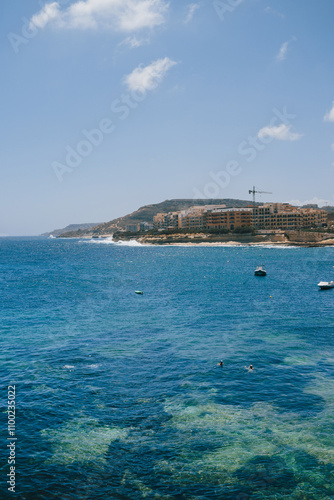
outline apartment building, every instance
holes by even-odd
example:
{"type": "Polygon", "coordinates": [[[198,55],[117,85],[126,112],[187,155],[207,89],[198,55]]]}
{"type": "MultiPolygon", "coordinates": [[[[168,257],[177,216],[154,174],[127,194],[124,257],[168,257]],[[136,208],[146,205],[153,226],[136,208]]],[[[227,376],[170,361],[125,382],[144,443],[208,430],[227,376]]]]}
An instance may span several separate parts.
{"type": "Polygon", "coordinates": [[[328,212],[324,210],[322,210],[311,208],[301,208],[300,211],[302,215],[303,221],[303,227],[317,227],[326,225],[328,220],[328,212]]]}
{"type": "Polygon", "coordinates": [[[193,206],[186,210],[180,212],[179,223],[179,228],[186,229],[202,229],[206,227],[206,215],[208,210],[215,209],[222,209],[226,207],[226,205],[205,205],[203,206],[193,206]]]}
{"type": "Polygon", "coordinates": [[[153,217],[153,225],[154,229],[161,230],[178,229],[179,227],[179,216],[180,212],[171,212],[167,213],[160,213],[153,217]]]}
{"type": "Polygon", "coordinates": [[[267,203],[262,206],[256,207],[253,210],[253,226],[257,229],[284,229],[284,230],[322,226],[327,220],[327,212],[323,210],[312,208],[301,208],[293,206],[287,203],[267,203]]]}
{"type": "Polygon", "coordinates": [[[225,208],[225,205],[203,205],[198,206],[193,206],[188,209],[177,212],[161,213],[154,216],[153,220],[154,228],[158,230],[177,229],[202,229],[206,227],[206,214],[207,210],[215,208],[218,209],[225,208]]]}
{"type": "Polygon", "coordinates": [[[206,229],[222,229],[233,230],[239,228],[248,227],[252,227],[253,215],[253,208],[226,208],[222,209],[218,209],[208,210],[206,213],[206,229]]]}

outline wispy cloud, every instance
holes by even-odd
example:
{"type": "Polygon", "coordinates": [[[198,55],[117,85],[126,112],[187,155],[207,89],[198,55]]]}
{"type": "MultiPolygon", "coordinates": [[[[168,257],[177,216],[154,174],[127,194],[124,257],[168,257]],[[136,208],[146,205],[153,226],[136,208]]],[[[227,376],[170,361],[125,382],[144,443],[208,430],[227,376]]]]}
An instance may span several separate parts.
{"type": "Polygon", "coordinates": [[[277,60],[282,61],[286,58],[286,54],[288,49],[289,41],[285,42],[281,45],[278,55],[277,53],[277,60]]]}
{"type": "Polygon", "coordinates": [[[327,121],[334,122],[334,101],[333,101],[331,110],[324,116],[324,120],[327,121]]]}
{"type": "Polygon", "coordinates": [[[44,28],[48,23],[54,23],[60,28],[85,29],[95,29],[100,27],[104,27],[126,32],[130,32],[146,28],[151,28],[163,24],[165,20],[169,5],[165,0],[79,0],[68,7],[62,10],[59,2],[55,2],[47,4],[36,14],[30,20],[30,27],[44,28]]]}
{"type": "Polygon", "coordinates": [[[278,61],[282,61],[286,59],[287,52],[291,43],[291,42],[296,41],[296,37],[292,37],[291,39],[287,41],[282,44],[276,58],[278,61]]]}
{"type": "Polygon", "coordinates": [[[304,135],[300,134],[291,132],[291,125],[282,124],[278,126],[267,126],[261,129],[258,133],[258,138],[264,138],[268,137],[279,140],[284,141],[295,141],[301,138],[304,135]]]}
{"type": "Polygon", "coordinates": [[[200,8],[200,5],[195,3],[194,3],[187,5],[187,14],[184,22],[187,24],[191,21],[193,17],[195,12],[200,8]]]}
{"type": "Polygon", "coordinates": [[[137,48],[150,42],[149,38],[143,38],[139,39],[135,36],[132,36],[128,37],[121,42],[120,41],[119,46],[126,46],[130,48],[131,49],[137,48]]]}
{"type": "Polygon", "coordinates": [[[136,68],[132,73],[124,77],[124,82],[130,91],[134,91],[136,90],[143,91],[152,90],[156,88],[163,79],[170,68],[177,64],[176,62],[166,57],[166,58],[158,60],[145,67],[141,65],[136,68]]]}
{"type": "Polygon", "coordinates": [[[279,12],[268,6],[263,10],[268,14],[271,14],[282,19],[285,19],[285,15],[279,12]]]}

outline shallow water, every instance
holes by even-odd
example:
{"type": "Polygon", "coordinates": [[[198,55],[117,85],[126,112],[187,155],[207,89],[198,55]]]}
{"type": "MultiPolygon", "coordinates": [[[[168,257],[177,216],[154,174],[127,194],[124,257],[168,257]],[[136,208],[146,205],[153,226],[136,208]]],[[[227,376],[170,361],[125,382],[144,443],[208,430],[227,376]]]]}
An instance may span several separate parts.
{"type": "MultiPolygon", "coordinates": [[[[16,497],[22,499],[234,499],[309,499],[326,500],[334,498],[334,387],[333,310],[334,290],[318,291],[318,281],[334,279],[334,248],[194,247],[146,247],[95,241],[28,239],[0,239],[1,358],[2,414],[3,444],[7,438],[6,394],[8,385],[16,385],[17,423],[16,497]],[[254,277],[253,272],[257,264],[266,264],[268,274],[265,278],[254,277]],[[253,373],[244,368],[253,363],[253,373]],[[144,295],[135,295],[134,290],[142,290],[144,295]],[[224,367],[216,366],[224,359],[224,367]]],[[[1,449],[2,498],[9,498],[4,479],[8,472],[6,444],[1,449]]]]}

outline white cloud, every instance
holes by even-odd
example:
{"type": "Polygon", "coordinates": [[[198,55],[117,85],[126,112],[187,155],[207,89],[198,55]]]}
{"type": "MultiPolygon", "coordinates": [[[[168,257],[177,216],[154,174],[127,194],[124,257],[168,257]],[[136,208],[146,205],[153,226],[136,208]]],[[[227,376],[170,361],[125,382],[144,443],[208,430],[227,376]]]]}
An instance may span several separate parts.
{"type": "Polygon", "coordinates": [[[166,58],[158,60],[145,67],[141,65],[136,68],[132,73],[124,77],[124,82],[127,86],[130,91],[137,90],[143,91],[152,90],[158,86],[158,85],[163,79],[169,69],[178,63],[166,57],[166,58]]]}
{"type": "Polygon", "coordinates": [[[258,133],[258,137],[261,138],[270,137],[274,139],[286,141],[294,141],[300,139],[302,136],[302,134],[294,133],[290,131],[292,125],[288,125],[282,124],[278,126],[267,126],[261,129],[258,133]]]}
{"type": "Polygon", "coordinates": [[[52,2],[54,3],[46,4],[41,10],[41,11],[33,16],[30,21],[30,28],[36,27],[37,28],[43,28],[50,22],[60,18],[60,13],[59,6],[58,2],[52,2]]]}
{"type": "Polygon", "coordinates": [[[278,55],[277,53],[277,60],[282,61],[286,58],[286,54],[288,49],[289,41],[285,42],[281,45],[278,55]]]}
{"type": "Polygon", "coordinates": [[[188,10],[187,15],[185,20],[185,24],[189,23],[192,19],[196,10],[200,8],[200,6],[199,4],[191,3],[193,4],[189,4],[187,8],[188,8],[188,10]]]}
{"type": "Polygon", "coordinates": [[[145,44],[149,43],[150,40],[147,38],[139,39],[135,36],[130,36],[123,40],[119,45],[119,46],[123,46],[123,45],[127,46],[131,49],[137,48],[145,44]]]}
{"type": "Polygon", "coordinates": [[[60,3],[56,2],[51,3],[44,6],[41,11],[33,16],[30,21],[30,25],[43,28],[49,23],[54,22],[59,28],[88,29],[103,27],[111,28],[126,32],[136,31],[145,28],[153,28],[164,23],[169,4],[164,0],[80,0],[63,10],[60,9],[60,3]]]}
{"type": "Polygon", "coordinates": [[[334,122],[334,100],[332,104],[332,109],[324,116],[324,120],[327,121],[334,122]]]}

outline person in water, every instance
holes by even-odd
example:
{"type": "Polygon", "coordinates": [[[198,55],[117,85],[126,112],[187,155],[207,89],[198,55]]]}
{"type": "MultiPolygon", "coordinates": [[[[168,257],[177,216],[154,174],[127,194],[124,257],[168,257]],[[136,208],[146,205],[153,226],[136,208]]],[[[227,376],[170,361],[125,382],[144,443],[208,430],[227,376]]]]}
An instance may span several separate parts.
{"type": "Polygon", "coordinates": [[[253,371],[253,365],[250,365],[248,368],[249,371],[253,371]]]}
{"type": "Polygon", "coordinates": [[[223,361],[221,360],[219,364],[222,368],[223,366],[223,361]]]}

